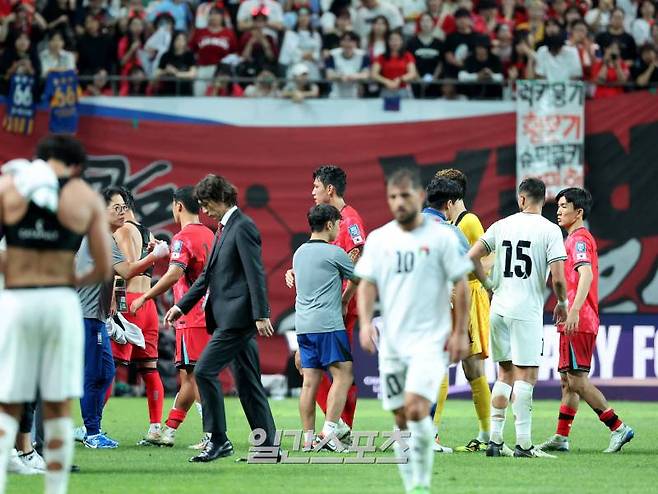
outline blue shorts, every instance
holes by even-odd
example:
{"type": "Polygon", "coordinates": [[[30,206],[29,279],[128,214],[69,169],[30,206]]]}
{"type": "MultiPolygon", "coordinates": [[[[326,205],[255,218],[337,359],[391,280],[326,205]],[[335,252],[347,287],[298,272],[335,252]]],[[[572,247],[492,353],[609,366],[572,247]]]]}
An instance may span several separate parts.
{"type": "Polygon", "coordinates": [[[352,357],[349,340],[345,330],[331,332],[302,334],[297,335],[297,339],[299,347],[302,368],[325,369],[334,363],[340,362],[353,361],[352,357]]]}

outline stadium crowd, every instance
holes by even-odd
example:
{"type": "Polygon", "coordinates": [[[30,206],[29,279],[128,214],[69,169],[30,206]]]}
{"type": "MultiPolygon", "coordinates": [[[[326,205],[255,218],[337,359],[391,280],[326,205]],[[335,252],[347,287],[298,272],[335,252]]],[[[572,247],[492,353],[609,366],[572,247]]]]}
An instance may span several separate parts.
{"type": "Polygon", "coordinates": [[[0,0],[0,71],[4,85],[15,72],[43,77],[52,69],[78,69],[86,95],[203,95],[290,98],[297,101],[322,96],[347,98],[385,96],[444,98],[500,98],[504,84],[520,78],[573,79],[591,82],[590,96],[607,97],[626,91],[622,85],[641,88],[658,82],[658,27],[654,0],[281,0],[219,0],[199,3],[194,0],[0,0]]]}

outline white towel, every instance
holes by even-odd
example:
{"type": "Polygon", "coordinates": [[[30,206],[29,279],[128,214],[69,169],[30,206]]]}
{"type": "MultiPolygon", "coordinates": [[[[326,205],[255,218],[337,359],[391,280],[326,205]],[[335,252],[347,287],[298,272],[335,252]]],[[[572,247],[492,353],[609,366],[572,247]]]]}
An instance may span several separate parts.
{"type": "Polygon", "coordinates": [[[56,213],[58,209],[59,193],[59,185],[57,177],[53,170],[45,161],[38,159],[32,162],[24,159],[16,159],[8,162],[2,166],[2,173],[13,176],[15,186],[20,195],[40,207],[56,213]]]}
{"type": "Polygon", "coordinates": [[[141,329],[136,325],[127,321],[121,313],[117,313],[115,316],[108,319],[108,323],[113,327],[107,331],[112,339],[121,344],[127,343],[131,343],[145,350],[145,340],[141,329]]]}

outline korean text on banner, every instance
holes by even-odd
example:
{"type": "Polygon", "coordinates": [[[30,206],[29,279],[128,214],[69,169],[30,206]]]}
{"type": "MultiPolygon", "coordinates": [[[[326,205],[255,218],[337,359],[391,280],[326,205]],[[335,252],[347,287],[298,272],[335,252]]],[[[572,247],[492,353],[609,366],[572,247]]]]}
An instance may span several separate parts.
{"type": "Polygon", "coordinates": [[[517,88],[517,124],[516,129],[517,163],[516,167],[517,185],[526,178],[535,177],[543,180],[547,189],[547,199],[553,199],[562,188],[573,186],[584,186],[584,140],[585,134],[584,115],[585,88],[583,83],[575,81],[555,82],[537,80],[535,81],[519,81],[517,88]]]}

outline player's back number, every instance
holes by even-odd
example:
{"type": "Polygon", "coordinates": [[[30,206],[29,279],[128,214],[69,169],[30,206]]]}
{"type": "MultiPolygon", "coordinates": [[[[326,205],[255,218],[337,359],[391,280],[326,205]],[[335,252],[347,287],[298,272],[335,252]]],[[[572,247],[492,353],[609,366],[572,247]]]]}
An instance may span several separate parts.
{"type": "Polygon", "coordinates": [[[505,265],[503,274],[505,278],[511,278],[515,276],[519,278],[526,279],[530,277],[532,273],[532,259],[529,254],[531,242],[524,240],[519,240],[514,247],[510,240],[505,240],[501,243],[505,251],[505,265]],[[514,265],[512,271],[512,263],[514,265]]]}

